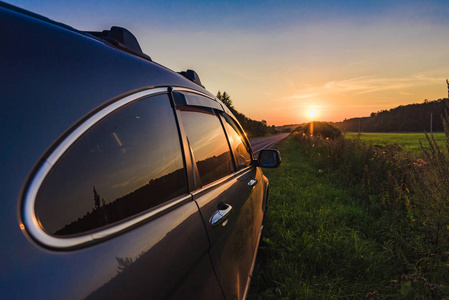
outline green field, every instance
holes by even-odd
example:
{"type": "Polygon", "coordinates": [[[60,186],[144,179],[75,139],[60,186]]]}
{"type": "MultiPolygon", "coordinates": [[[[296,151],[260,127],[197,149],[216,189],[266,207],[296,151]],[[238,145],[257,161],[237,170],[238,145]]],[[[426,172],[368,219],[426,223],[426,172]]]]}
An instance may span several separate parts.
{"type": "MultiPolygon", "coordinates": [[[[440,156],[432,155],[432,163],[410,164],[409,157],[402,158],[394,153],[380,151],[341,139],[333,140],[306,138],[292,135],[277,146],[282,155],[283,162],[278,169],[265,169],[264,174],[270,179],[270,191],[264,229],[264,236],[260,247],[248,297],[249,300],[270,299],[449,299],[449,217],[449,207],[445,204],[449,193],[447,172],[438,172],[446,169],[449,161],[440,156]],[[440,168],[434,163],[439,159],[445,164],[440,168]]],[[[362,134],[361,139],[377,138],[375,143],[384,144],[394,143],[412,146],[425,136],[421,134],[362,134]]],[[[443,135],[438,133],[438,139],[442,142],[443,135]]]]}
{"type": "MultiPolygon", "coordinates": [[[[421,140],[424,146],[427,146],[428,144],[424,133],[380,133],[362,132],[360,135],[360,140],[370,142],[374,145],[379,145],[396,144],[405,150],[409,151],[418,155],[421,151],[421,147],[419,141],[421,140]]],[[[444,147],[446,140],[444,133],[440,132],[433,134],[434,138],[441,147],[444,147]]],[[[358,134],[353,132],[349,133],[345,133],[345,138],[357,138],[358,134]]]]}
{"type": "Polygon", "coordinates": [[[258,261],[252,281],[252,287],[248,298],[252,300],[261,299],[363,299],[367,294],[376,290],[381,293],[381,298],[397,298],[401,295],[399,291],[390,287],[390,280],[400,279],[402,269],[396,255],[391,255],[391,249],[377,240],[377,236],[384,236],[385,221],[359,202],[354,193],[343,188],[321,169],[316,168],[309,159],[303,156],[299,145],[292,137],[276,147],[281,151],[283,161],[278,169],[264,171],[270,181],[270,196],[264,231],[264,238],[258,254],[258,261]]]}

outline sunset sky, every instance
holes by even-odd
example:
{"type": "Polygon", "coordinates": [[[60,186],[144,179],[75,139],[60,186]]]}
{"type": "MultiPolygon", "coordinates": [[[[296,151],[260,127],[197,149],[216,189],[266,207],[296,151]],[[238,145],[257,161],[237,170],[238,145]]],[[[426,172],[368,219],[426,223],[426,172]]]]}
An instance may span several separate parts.
{"type": "Polygon", "coordinates": [[[32,11],[81,30],[103,30],[115,25],[125,27],[135,34],[144,51],[155,61],[177,71],[193,69],[199,73],[202,82],[210,92],[226,91],[230,95],[236,109],[253,119],[267,121],[269,125],[301,123],[310,120],[309,109],[316,110],[315,120],[340,121],[346,118],[367,116],[373,112],[402,105],[447,97],[447,86],[445,81],[449,76],[449,1],[338,1],[151,1],[147,0],[117,1],[36,1],[6,1],[9,3],[32,11]]]}

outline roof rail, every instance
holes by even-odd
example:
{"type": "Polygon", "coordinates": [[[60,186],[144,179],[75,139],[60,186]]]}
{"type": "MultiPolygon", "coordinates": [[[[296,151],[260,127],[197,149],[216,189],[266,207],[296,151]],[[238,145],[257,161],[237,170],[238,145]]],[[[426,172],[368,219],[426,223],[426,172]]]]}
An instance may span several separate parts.
{"type": "Polygon", "coordinates": [[[186,71],[177,72],[186,78],[190,80],[204,88],[204,87],[201,82],[199,76],[194,70],[189,69],[186,71]]]}
{"type": "Polygon", "coordinates": [[[133,54],[137,55],[146,59],[152,61],[150,57],[143,53],[137,40],[135,36],[131,32],[124,28],[116,26],[112,26],[110,30],[104,30],[100,32],[87,31],[86,33],[90,34],[96,37],[104,40],[123,50],[127,51],[133,54]]]}

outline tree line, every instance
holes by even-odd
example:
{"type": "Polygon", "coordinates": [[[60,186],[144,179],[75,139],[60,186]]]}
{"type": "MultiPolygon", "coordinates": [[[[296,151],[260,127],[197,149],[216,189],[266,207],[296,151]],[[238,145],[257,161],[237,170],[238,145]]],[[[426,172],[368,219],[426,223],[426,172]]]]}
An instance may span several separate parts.
{"type": "Polygon", "coordinates": [[[424,103],[406,105],[402,105],[393,109],[380,111],[371,113],[370,117],[354,118],[348,119],[341,122],[332,123],[333,125],[343,131],[382,132],[418,132],[422,131],[431,132],[431,117],[432,119],[432,131],[443,131],[442,117],[449,101],[445,98],[432,101],[424,100],[424,103]]]}
{"type": "Polygon", "coordinates": [[[277,132],[274,125],[268,126],[265,120],[260,121],[256,121],[249,118],[242,113],[238,112],[234,107],[231,99],[228,93],[225,90],[222,94],[219,90],[216,97],[224,103],[237,119],[249,137],[254,137],[265,136],[271,134],[276,134],[277,132]]]}

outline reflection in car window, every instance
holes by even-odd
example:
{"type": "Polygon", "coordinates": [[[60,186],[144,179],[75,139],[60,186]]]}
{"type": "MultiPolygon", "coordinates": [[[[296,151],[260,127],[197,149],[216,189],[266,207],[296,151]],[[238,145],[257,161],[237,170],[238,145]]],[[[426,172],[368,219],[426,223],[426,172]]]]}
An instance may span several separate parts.
{"type": "Polygon", "coordinates": [[[183,107],[181,110],[182,121],[186,130],[187,136],[195,158],[202,184],[205,185],[232,173],[234,169],[229,147],[220,121],[211,109],[197,109],[189,107],[183,107]]]}
{"type": "Polygon", "coordinates": [[[236,123],[227,115],[223,114],[224,119],[226,120],[225,125],[231,145],[236,157],[236,161],[237,169],[241,169],[246,167],[251,164],[251,156],[246,146],[245,139],[241,134],[239,129],[236,123]]]}
{"type": "Polygon", "coordinates": [[[187,187],[177,127],[167,94],[145,99],[127,106],[105,118],[82,135],[79,140],[68,149],[46,177],[37,195],[35,207],[36,214],[44,229],[50,234],[61,236],[89,231],[124,219],[156,206],[187,192],[187,187]]]}

